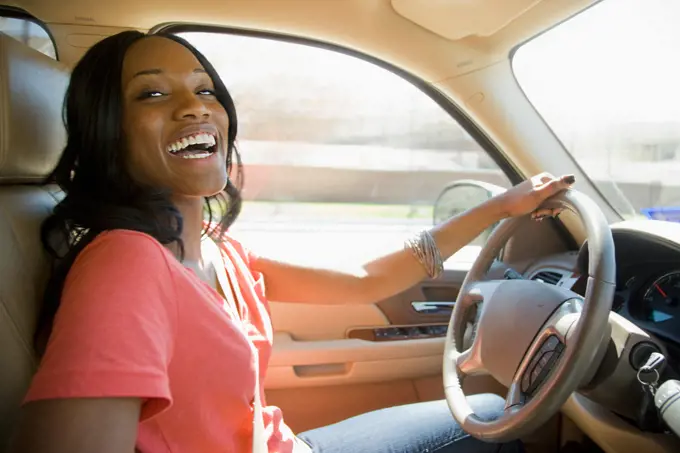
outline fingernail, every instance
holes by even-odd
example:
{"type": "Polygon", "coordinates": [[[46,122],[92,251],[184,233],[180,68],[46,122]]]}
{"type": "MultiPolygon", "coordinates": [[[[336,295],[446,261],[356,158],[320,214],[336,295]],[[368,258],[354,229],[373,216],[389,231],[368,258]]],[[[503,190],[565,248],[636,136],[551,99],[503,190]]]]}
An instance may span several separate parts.
{"type": "Polygon", "coordinates": [[[567,175],[563,177],[563,181],[567,183],[568,184],[573,184],[575,181],[575,176],[573,175],[567,175]]]}

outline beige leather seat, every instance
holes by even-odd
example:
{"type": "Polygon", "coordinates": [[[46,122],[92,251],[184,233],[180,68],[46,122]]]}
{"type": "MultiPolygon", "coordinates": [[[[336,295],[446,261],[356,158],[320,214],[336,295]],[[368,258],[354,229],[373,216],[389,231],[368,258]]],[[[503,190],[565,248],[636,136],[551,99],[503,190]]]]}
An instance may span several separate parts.
{"type": "Polygon", "coordinates": [[[37,363],[33,345],[33,336],[44,288],[49,274],[49,264],[39,238],[40,224],[56,203],[54,188],[41,186],[41,182],[55,166],[65,142],[65,134],[61,116],[63,100],[69,77],[67,68],[46,56],[0,33],[0,452],[4,450],[18,413],[19,407],[37,363]]]}

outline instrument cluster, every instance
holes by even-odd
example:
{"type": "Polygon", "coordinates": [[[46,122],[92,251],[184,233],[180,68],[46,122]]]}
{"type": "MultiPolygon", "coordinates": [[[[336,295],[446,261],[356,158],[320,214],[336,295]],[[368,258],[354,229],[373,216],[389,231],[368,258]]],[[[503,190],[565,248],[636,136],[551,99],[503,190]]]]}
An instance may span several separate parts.
{"type": "Polygon", "coordinates": [[[644,329],[674,341],[680,345],[680,267],[675,268],[662,264],[643,264],[624,268],[619,274],[620,276],[612,309],[644,329]]]}

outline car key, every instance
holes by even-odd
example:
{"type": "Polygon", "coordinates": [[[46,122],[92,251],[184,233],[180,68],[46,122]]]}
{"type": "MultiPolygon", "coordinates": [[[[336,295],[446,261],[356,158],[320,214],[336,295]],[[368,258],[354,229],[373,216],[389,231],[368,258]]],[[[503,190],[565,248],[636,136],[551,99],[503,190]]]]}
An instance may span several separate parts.
{"type": "Polygon", "coordinates": [[[637,378],[642,387],[643,393],[642,400],[636,417],[640,429],[651,431],[657,431],[661,427],[660,416],[655,403],[655,397],[660,376],[659,369],[661,369],[665,362],[665,356],[657,352],[653,352],[649,357],[645,363],[638,371],[637,378]]]}
{"type": "Polygon", "coordinates": [[[647,431],[655,431],[655,429],[659,424],[659,414],[655,402],[655,388],[650,385],[642,385],[643,395],[636,415],[637,423],[640,430],[647,431]]]}
{"type": "Polygon", "coordinates": [[[656,371],[657,383],[659,376],[659,371],[664,365],[666,360],[664,355],[658,352],[651,353],[646,362],[639,370],[638,374],[642,373],[646,373],[656,371]]]}

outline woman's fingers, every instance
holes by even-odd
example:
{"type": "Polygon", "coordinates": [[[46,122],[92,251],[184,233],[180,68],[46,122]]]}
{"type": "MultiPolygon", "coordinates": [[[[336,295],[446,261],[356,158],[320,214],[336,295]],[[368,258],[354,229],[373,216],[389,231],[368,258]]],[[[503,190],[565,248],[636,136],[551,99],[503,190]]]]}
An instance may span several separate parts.
{"type": "Polygon", "coordinates": [[[534,220],[540,221],[546,218],[551,217],[556,217],[562,212],[563,208],[543,208],[535,211],[531,214],[531,218],[534,220]]]}
{"type": "Polygon", "coordinates": [[[556,178],[550,175],[550,179],[541,186],[534,188],[533,196],[534,196],[537,204],[541,204],[549,198],[561,192],[570,188],[575,181],[575,177],[572,175],[566,175],[559,178],[556,178]]]}
{"type": "Polygon", "coordinates": [[[565,175],[559,178],[553,177],[552,176],[541,186],[537,189],[543,197],[547,198],[569,188],[575,181],[574,175],[565,175]]]}

